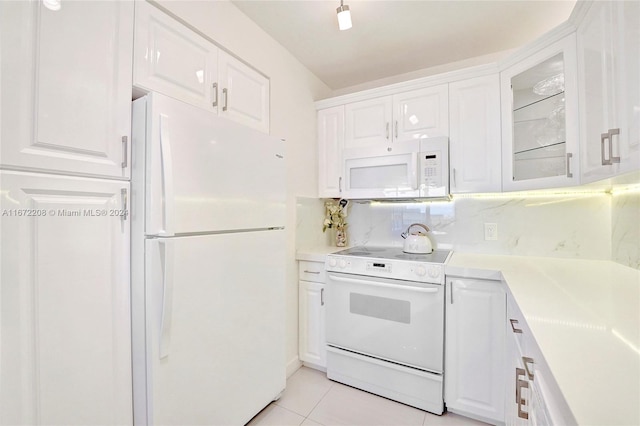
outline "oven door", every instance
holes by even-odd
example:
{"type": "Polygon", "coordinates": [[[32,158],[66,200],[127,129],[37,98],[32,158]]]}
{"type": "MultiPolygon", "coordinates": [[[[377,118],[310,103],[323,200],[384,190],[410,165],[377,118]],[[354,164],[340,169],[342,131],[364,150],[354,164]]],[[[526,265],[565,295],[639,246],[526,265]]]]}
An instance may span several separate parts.
{"type": "Polygon", "coordinates": [[[444,296],[444,286],[331,272],[327,275],[326,334],[328,345],[433,372],[439,373],[443,372],[444,296]]]}

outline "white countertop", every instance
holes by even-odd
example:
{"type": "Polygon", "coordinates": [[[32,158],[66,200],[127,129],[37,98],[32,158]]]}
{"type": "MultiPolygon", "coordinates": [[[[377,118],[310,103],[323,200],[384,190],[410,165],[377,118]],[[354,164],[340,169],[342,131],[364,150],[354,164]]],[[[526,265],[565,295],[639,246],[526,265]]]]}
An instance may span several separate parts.
{"type": "Polygon", "coordinates": [[[640,271],[609,261],[603,261],[511,256],[481,255],[454,253],[446,268],[447,274],[479,278],[504,280],[525,318],[538,345],[579,425],[640,425],[640,271]]]}
{"type": "Polygon", "coordinates": [[[317,246],[313,247],[309,247],[299,248],[296,251],[296,260],[311,261],[322,262],[324,263],[326,259],[326,255],[350,248],[351,246],[344,247],[326,246],[317,246]]]}

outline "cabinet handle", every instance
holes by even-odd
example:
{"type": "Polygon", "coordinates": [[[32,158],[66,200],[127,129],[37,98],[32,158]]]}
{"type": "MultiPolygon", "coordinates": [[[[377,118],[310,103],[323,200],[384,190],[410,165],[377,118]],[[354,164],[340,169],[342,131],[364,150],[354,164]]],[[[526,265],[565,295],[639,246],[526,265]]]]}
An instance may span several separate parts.
{"type": "Polygon", "coordinates": [[[518,320],[512,319],[510,319],[511,326],[514,333],[521,334],[523,333],[522,329],[516,328],[515,325],[519,323],[518,320]]]}
{"type": "Polygon", "coordinates": [[[532,372],[533,371],[530,371],[528,365],[531,364],[531,370],[534,370],[533,369],[534,360],[532,358],[528,357],[522,357],[522,359],[525,369],[527,375],[530,381],[534,381],[534,376],[532,372]]]}
{"type": "Polygon", "coordinates": [[[223,106],[223,111],[227,111],[228,107],[228,89],[224,87],[223,92],[224,103],[223,106]]]}
{"type": "Polygon", "coordinates": [[[213,83],[212,86],[214,97],[212,104],[213,107],[217,107],[218,105],[218,86],[217,82],[215,83],[213,83]]]}
{"type": "Polygon", "coordinates": [[[325,302],[324,301],[324,290],[326,289],[322,288],[321,291],[320,295],[321,297],[321,306],[324,306],[325,302]]]}
{"type": "Polygon", "coordinates": [[[339,177],[339,193],[342,193],[342,177],[339,177]]]}
{"type": "Polygon", "coordinates": [[[315,274],[320,274],[320,271],[314,271],[304,270],[304,273],[315,274]]]}
{"type": "Polygon", "coordinates": [[[619,127],[618,129],[609,129],[608,133],[609,145],[609,158],[610,164],[613,163],[620,163],[620,157],[614,157],[613,154],[613,143],[614,139],[613,136],[617,134],[619,138],[620,131],[619,127]]]}
{"type": "Polygon", "coordinates": [[[566,156],[566,166],[567,172],[566,176],[569,178],[571,178],[573,177],[573,173],[572,173],[570,168],[571,164],[571,159],[573,155],[572,153],[567,153],[566,156]]]}
{"type": "Polygon", "coordinates": [[[395,137],[397,140],[398,136],[398,122],[396,119],[395,124],[395,137]]]}
{"type": "Polygon", "coordinates": [[[520,380],[520,377],[524,377],[525,373],[525,370],[520,368],[516,368],[516,393],[517,413],[519,418],[528,419],[528,413],[522,410],[522,407],[526,405],[526,401],[522,397],[522,388],[529,389],[529,383],[525,380],[520,380]]]}
{"type": "MultiPolygon", "coordinates": [[[[601,153],[602,165],[612,165],[612,162],[610,157],[609,160],[605,160],[605,140],[609,139],[609,133],[602,133],[601,136],[601,153]]],[[[609,152],[611,153],[612,150],[610,146],[609,152]]],[[[610,139],[609,142],[610,144],[610,139]]]]}
{"type": "Polygon", "coordinates": [[[128,217],[128,210],[127,212],[128,206],[128,193],[126,188],[122,188],[121,190],[122,208],[122,213],[124,213],[120,216],[122,222],[126,221],[128,217]]]}
{"type": "Polygon", "coordinates": [[[128,136],[122,136],[122,141],[123,155],[123,160],[121,164],[121,168],[123,168],[123,169],[128,167],[128,136]]]}
{"type": "Polygon", "coordinates": [[[390,125],[388,121],[386,124],[386,138],[388,141],[389,137],[389,127],[390,125]]]}
{"type": "Polygon", "coordinates": [[[454,167],[452,170],[453,177],[453,181],[454,187],[457,187],[456,178],[456,170],[454,167]]]}
{"type": "Polygon", "coordinates": [[[453,300],[453,285],[451,285],[450,288],[450,304],[452,305],[454,303],[453,300]]]}

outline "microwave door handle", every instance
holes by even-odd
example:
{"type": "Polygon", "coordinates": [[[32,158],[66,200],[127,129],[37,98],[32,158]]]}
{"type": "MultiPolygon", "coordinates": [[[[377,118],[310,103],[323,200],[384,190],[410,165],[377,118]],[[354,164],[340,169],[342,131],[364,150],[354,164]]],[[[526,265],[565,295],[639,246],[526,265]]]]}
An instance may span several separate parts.
{"type": "Polygon", "coordinates": [[[375,281],[360,279],[349,278],[341,277],[333,275],[329,275],[329,279],[339,282],[349,283],[356,284],[363,284],[373,286],[386,288],[401,289],[405,289],[418,292],[425,293],[436,293],[440,290],[437,288],[424,288],[411,286],[390,284],[382,283],[375,281]]]}

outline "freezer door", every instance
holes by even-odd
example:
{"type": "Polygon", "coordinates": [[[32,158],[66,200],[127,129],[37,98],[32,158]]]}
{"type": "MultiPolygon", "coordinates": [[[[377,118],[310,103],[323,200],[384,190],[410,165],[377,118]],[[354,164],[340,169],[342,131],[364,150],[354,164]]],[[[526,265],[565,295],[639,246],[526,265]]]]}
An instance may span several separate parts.
{"type": "MultiPolygon", "coordinates": [[[[284,230],[274,230],[231,234],[153,239],[147,241],[146,249],[147,351],[146,359],[148,375],[147,424],[167,425],[244,425],[285,388],[284,325],[284,230]]],[[[142,364],[133,368],[146,368],[142,364]]]]}
{"type": "MultiPolygon", "coordinates": [[[[146,119],[146,235],[168,236],[187,233],[266,228],[284,226],[285,216],[285,182],[284,141],[219,117],[213,113],[153,92],[147,96],[146,119]]],[[[134,123],[139,125],[138,117],[134,117],[134,123]]]]}

